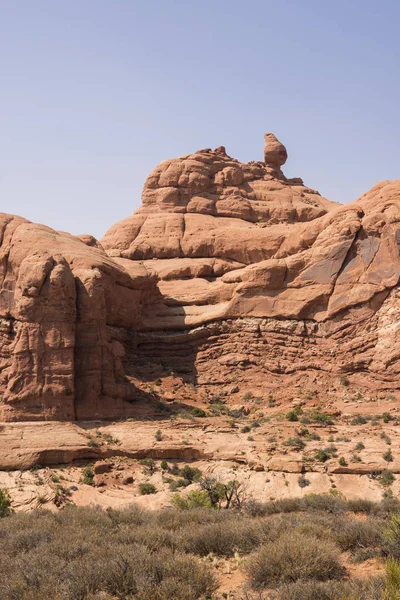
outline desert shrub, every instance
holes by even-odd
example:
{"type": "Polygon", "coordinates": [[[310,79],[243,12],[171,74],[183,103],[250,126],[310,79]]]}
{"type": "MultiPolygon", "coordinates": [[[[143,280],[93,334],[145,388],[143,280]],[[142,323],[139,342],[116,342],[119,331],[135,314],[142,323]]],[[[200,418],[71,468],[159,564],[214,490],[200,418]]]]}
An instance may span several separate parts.
{"type": "Polygon", "coordinates": [[[207,524],[195,526],[194,524],[187,530],[182,533],[181,548],[187,552],[201,556],[206,556],[211,553],[221,556],[232,556],[237,552],[240,554],[246,554],[250,552],[260,544],[261,538],[261,530],[256,524],[243,520],[234,519],[221,523],[207,524]]]}
{"type": "Polygon", "coordinates": [[[384,440],[388,445],[391,445],[391,440],[389,436],[384,432],[382,432],[380,436],[380,438],[384,440]]]}
{"type": "Polygon", "coordinates": [[[365,449],[365,444],[364,446],[363,442],[358,442],[355,447],[354,450],[357,451],[363,451],[361,450],[365,449]]]}
{"type": "Polygon", "coordinates": [[[387,462],[393,462],[393,456],[391,450],[392,449],[388,449],[383,455],[383,459],[387,462]]]}
{"type": "Polygon", "coordinates": [[[199,508],[212,508],[212,504],[208,494],[206,491],[198,490],[194,490],[184,497],[177,493],[172,497],[171,502],[173,506],[181,510],[191,510],[199,508]]]}
{"type": "Polygon", "coordinates": [[[341,498],[337,496],[333,496],[330,494],[309,494],[302,498],[302,503],[304,510],[311,511],[322,511],[333,514],[338,514],[343,512],[346,508],[346,502],[341,498]]]}
{"type": "Polygon", "coordinates": [[[242,426],[241,432],[244,433],[249,433],[251,431],[251,427],[247,425],[243,427],[242,426]]]}
{"type": "Polygon", "coordinates": [[[284,446],[291,447],[296,450],[300,450],[304,449],[306,445],[304,441],[299,437],[295,437],[297,438],[290,438],[286,440],[283,444],[284,446]]]}
{"type": "Polygon", "coordinates": [[[155,437],[156,441],[162,441],[162,434],[161,430],[157,430],[155,434],[155,437]]]}
{"type": "Polygon", "coordinates": [[[229,410],[228,414],[234,419],[239,419],[244,416],[243,415],[242,411],[238,409],[231,409],[233,410],[229,410]]]}
{"type": "Polygon", "coordinates": [[[331,457],[327,452],[323,450],[320,450],[316,453],[315,458],[318,462],[325,462],[331,458],[331,457]]]}
{"type": "Polygon", "coordinates": [[[364,513],[374,515],[379,514],[380,508],[378,504],[372,501],[367,500],[363,498],[358,499],[350,500],[347,501],[347,509],[352,512],[357,513],[364,513]]]}
{"type": "Polygon", "coordinates": [[[313,579],[322,581],[339,577],[344,573],[339,561],[339,549],[334,543],[298,533],[288,531],[275,540],[262,546],[259,551],[250,557],[245,565],[245,569],[254,588],[277,586],[282,583],[293,582],[299,579],[313,579]]]}
{"type": "Polygon", "coordinates": [[[169,470],[169,466],[167,461],[166,460],[162,460],[160,464],[160,467],[162,471],[167,471],[169,470]]]}
{"type": "Polygon", "coordinates": [[[390,494],[385,494],[382,499],[380,506],[380,511],[384,514],[390,515],[394,513],[400,513],[400,501],[396,498],[395,498],[390,494]]]}
{"type": "Polygon", "coordinates": [[[384,588],[384,581],[383,577],[377,577],[368,581],[360,580],[356,580],[345,582],[332,581],[320,582],[311,580],[307,581],[298,581],[294,583],[284,585],[279,588],[280,600],[382,600],[382,595],[384,588]]]}
{"type": "Polygon", "coordinates": [[[237,520],[238,514],[228,511],[218,511],[201,508],[191,511],[182,511],[178,509],[171,508],[171,509],[156,512],[154,518],[156,525],[168,530],[176,532],[180,535],[186,528],[190,529],[195,525],[209,525],[219,523],[226,523],[237,520]]]}
{"type": "Polygon", "coordinates": [[[139,491],[140,495],[149,495],[157,493],[157,489],[156,488],[153,484],[149,483],[143,483],[139,484],[139,491]]]}
{"type": "Polygon", "coordinates": [[[375,518],[373,519],[369,518],[365,520],[359,520],[347,518],[343,518],[337,522],[333,532],[334,539],[343,551],[354,550],[358,548],[362,548],[379,547],[384,541],[383,535],[384,523],[379,519],[375,518]]]}
{"type": "Polygon", "coordinates": [[[199,469],[188,466],[190,465],[186,465],[180,470],[180,474],[184,479],[190,483],[192,483],[200,480],[202,475],[201,471],[199,469]]]}
{"type": "Polygon", "coordinates": [[[362,415],[358,415],[354,417],[350,422],[351,425],[357,425],[366,424],[368,421],[366,417],[362,415]]]}
{"type": "Polygon", "coordinates": [[[310,485],[310,481],[303,475],[300,475],[298,479],[298,484],[300,488],[304,488],[310,485]]]}
{"type": "Polygon", "coordinates": [[[145,458],[140,460],[140,464],[143,466],[145,466],[149,474],[153,474],[155,472],[156,468],[156,464],[153,458],[145,458]]]}
{"type": "Polygon", "coordinates": [[[2,518],[8,516],[11,512],[11,498],[7,488],[1,488],[0,491],[0,518],[2,518]]]}
{"type": "Polygon", "coordinates": [[[99,443],[93,438],[91,438],[90,440],[89,438],[88,445],[90,447],[95,447],[95,448],[99,447],[99,443]]]}
{"type": "Polygon", "coordinates": [[[340,380],[341,384],[345,387],[348,387],[350,383],[350,382],[347,377],[343,374],[340,376],[340,380]]]}
{"type": "Polygon", "coordinates": [[[312,423],[317,423],[323,425],[331,425],[333,424],[333,420],[332,415],[329,414],[318,410],[313,409],[309,414],[309,418],[312,423]]]}
{"type": "Polygon", "coordinates": [[[386,412],[382,414],[382,419],[384,423],[389,423],[392,419],[393,421],[393,416],[386,412]]]}
{"type": "Polygon", "coordinates": [[[247,514],[251,517],[263,517],[269,514],[267,507],[268,507],[268,503],[259,502],[253,499],[249,499],[244,505],[244,509],[247,514]]]}
{"type": "Polygon", "coordinates": [[[344,456],[340,457],[338,462],[340,466],[344,467],[347,466],[347,462],[345,458],[343,457],[344,456]]]}
{"type": "Polygon", "coordinates": [[[87,485],[94,485],[94,473],[93,469],[89,466],[88,466],[82,469],[82,482],[87,485]]]}
{"type": "Polygon", "coordinates": [[[200,417],[202,418],[207,416],[207,415],[206,411],[205,411],[199,407],[192,407],[190,411],[193,416],[196,417],[200,417]]]}
{"type": "Polygon", "coordinates": [[[296,422],[300,419],[298,419],[298,414],[294,411],[289,411],[286,416],[287,420],[291,422],[296,422]]]}
{"type": "Polygon", "coordinates": [[[392,471],[388,469],[384,469],[381,473],[381,474],[379,478],[380,483],[384,486],[389,486],[395,481],[395,477],[392,471]]]}
{"type": "Polygon", "coordinates": [[[169,487],[170,490],[175,492],[181,488],[187,487],[190,483],[188,480],[181,478],[177,480],[175,480],[170,482],[169,487]]]}

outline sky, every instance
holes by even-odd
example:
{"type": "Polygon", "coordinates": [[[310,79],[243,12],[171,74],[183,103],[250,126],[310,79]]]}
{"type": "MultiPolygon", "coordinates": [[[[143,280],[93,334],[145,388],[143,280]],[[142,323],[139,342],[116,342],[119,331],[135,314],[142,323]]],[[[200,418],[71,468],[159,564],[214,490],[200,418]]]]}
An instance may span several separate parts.
{"type": "Polygon", "coordinates": [[[208,147],[226,146],[228,154],[244,162],[263,159],[263,134],[271,130],[287,147],[289,158],[283,170],[288,177],[298,176],[327,198],[345,203],[352,201],[380,180],[400,178],[400,37],[398,33],[400,6],[397,0],[201,0],[0,0],[0,210],[76,234],[89,233],[100,238],[113,223],[133,213],[140,204],[144,179],[160,161],[208,147]]]}

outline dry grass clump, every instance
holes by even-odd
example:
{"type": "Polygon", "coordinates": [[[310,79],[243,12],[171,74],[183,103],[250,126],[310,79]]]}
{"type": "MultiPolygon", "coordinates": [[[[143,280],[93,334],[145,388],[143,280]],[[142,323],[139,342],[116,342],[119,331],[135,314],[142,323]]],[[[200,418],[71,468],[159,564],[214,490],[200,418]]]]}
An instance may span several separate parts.
{"type": "Polygon", "coordinates": [[[349,500],[330,494],[308,494],[301,498],[288,498],[264,503],[253,500],[247,501],[244,508],[248,514],[254,517],[293,512],[321,512],[335,514],[343,514],[344,512],[365,513],[365,514],[386,516],[386,515],[400,512],[400,501],[396,498],[389,495],[378,503],[362,499],[353,500],[349,500]]]}
{"type": "Polygon", "coordinates": [[[255,588],[266,587],[274,587],[283,583],[292,582],[302,579],[313,579],[319,581],[338,578],[343,575],[344,571],[339,561],[340,550],[332,541],[324,541],[315,537],[306,535],[294,531],[285,533],[276,540],[263,545],[260,550],[249,558],[245,567],[251,583],[255,588]]]}
{"type": "Polygon", "coordinates": [[[385,586],[383,577],[378,577],[368,581],[363,581],[357,580],[350,582],[326,581],[327,582],[309,581],[298,581],[294,583],[285,585],[279,588],[280,596],[280,600],[382,600],[385,586]]]}
{"type": "Polygon", "coordinates": [[[57,514],[39,511],[25,515],[14,515],[0,521],[0,535],[2,550],[2,560],[0,564],[0,599],[8,600],[84,600],[101,591],[121,600],[163,600],[170,597],[179,600],[194,600],[211,595],[216,587],[215,579],[209,567],[201,563],[198,558],[177,551],[177,544],[172,532],[157,526],[152,528],[151,524],[156,522],[155,516],[134,508],[127,511],[103,511],[91,508],[69,508],[57,514]]]}
{"type": "Polygon", "coordinates": [[[252,523],[247,520],[238,518],[221,523],[217,523],[209,525],[201,525],[193,526],[188,530],[182,532],[182,546],[187,552],[202,556],[206,556],[211,553],[221,556],[233,556],[236,552],[240,554],[247,554],[260,545],[262,532],[257,523],[252,523]]]}
{"type": "Polygon", "coordinates": [[[2,553],[0,564],[0,600],[199,600],[213,597],[217,584],[213,572],[213,562],[203,558],[210,555],[222,557],[236,556],[239,568],[244,568],[254,589],[249,595],[290,600],[394,600],[400,588],[400,519],[399,502],[389,495],[379,505],[358,501],[348,502],[338,497],[309,495],[299,499],[262,504],[249,502],[243,511],[199,508],[188,510],[169,509],[151,512],[134,505],[122,510],[67,506],[57,514],[41,509],[25,514],[11,514],[0,520],[0,542],[2,553]],[[361,562],[373,556],[387,561],[387,576],[365,582],[340,580],[346,574],[341,561],[343,551],[347,553],[346,560],[361,562]],[[363,518],[355,518],[350,509],[363,514],[363,518]]]}

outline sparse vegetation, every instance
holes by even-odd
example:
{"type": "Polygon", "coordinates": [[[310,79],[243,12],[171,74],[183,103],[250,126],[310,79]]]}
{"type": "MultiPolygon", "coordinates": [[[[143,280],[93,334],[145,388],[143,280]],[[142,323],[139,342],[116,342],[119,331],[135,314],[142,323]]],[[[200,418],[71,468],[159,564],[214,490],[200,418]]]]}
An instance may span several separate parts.
{"type": "Polygon", "coordinates": [[[354,417],[350,422],[351,425],[360,425],[365,424],[369,421],[368,420],[364,415],[358,415],[354,417]]]}
{"type": "Polygon", "coordinates": [[[340,376],[340,380],[341,384],[345,387],[348,387],[350,384],[350,382],[347,377],[343,374],[340,376]]]}
{"type": "Polygon", "coordinates": [[[303,475],[300,475],[298,479],[298,484],[300,488],[304,488],[310,485],[310,481],[303,475]]]}
{"type": "Polygon", "coordinates": [[[391,440],[389,436],[384,432],[382,432],[380,436],[380,438],[384,440],[387,443],[385,444],[391,445],[391,440]]]}
{"type": "Polygon", "coordinates": [[[392,471],[388,469],[384,469],[381,473],[380,477],[379,478],[380,483],[384,486],[389,486],[393,483],[395,479],[394,475],[392,471]]]}
{"type": "Polygon", "coordinates": [[[143,483],[139,484],[139,491],[140,495],[149,495],[157,493],[157,489],[156,488],[153,484],[149,483],[143,483]]]}
{"type": "Polygon", "coordinates": [[[146,472],[151,475],[155,472],[156,468],[156,464],[153,458],[145,458],[141,460],[140,459],[140,464],[145,467],[146,467],[145,472],[146,472]]]}
{"type": "Polygon", "coordinates": [[[391,449],[389,448],[383,455],[383,459],[387,462],[393,462],[393,457],[391,449]]]}
{"type": "Polygon", "coordinates": [[[5,488],[0,488],[0,518],[3,518],[9,516],[11,512],[11,498],[9,493],[7,489],[5,488]]]}
{"type": "Polygon", "coordinates": [[[306,445],[304,441],[299,437],[295,438],[290,438],[286,440],[283,444],[285,446],[290,447],[296,450],[302,450],[306,445]]]}
{"type": "Polygon", "coordinates": [[[190,467],[190,465],[186,465],[180,470],[180,474],[187,482],[192,483],[200,480],[202,476],[202,474],[200,470],[196,468],[190,467]]]}
{"type": "Polygon", "coordinates": [[[384,423],[388,423],[393,420],[393,418],[391,414],[386,412],[382,414],[382,419],[384,423]]]}
{"type": "Polygon", "coordinates": [[[94,473],[93,469],[89,466],[88,466],[82,469],[82,482],[87,485],[94,485],[94,473]]]}
{"type": "Polygon", "coordinates": [[[287,531],[274,540],[262,545],[261,549],[249,559],[246,565],[246,571],[254,588],[272,587],[284,583],[310,579],[321,581],[338,578],[343,575],[344,570],[339,561],[340,550],[333,542],[319,539],[315,536],[296,532],[287,531]]]}
{"type": "Polygon", "coordinates": [[[205,411],[199,407],[192,407],[190,412],[192,416],[197,417],[203,418],[207,416],[207,415],[206,411],[205,411]]]}
{"type": "MultiPolygon", "coordinates": [[[[361,500],[347,501],[339,496],[310,494],[303,497],[264,503],[249,501],[229,505],[236,510],[215,510],[226,506],[225,494],[240,489],[238,482],[221,483],[213,479],[203,480],[201,488],[186,495],[174,494],[171,509],[151,512],[135,506],[123,510],[69,507],[56,514],[42,508],[27,514],[8,515],[0,521],[0,538],[2,542],[2,560],[0,564],[0,599],[5,600],[99,600],[108,596],[121,600],[166,600],[194,600],[214,597],[217,586],[213,565],[230,558],[244,571],[256,592],[249,591],[248,599],[274,597],[269,590],[275,590],[281,600],[394,600],[400,583],[400,504],[389,493],[380,504],[361,500]],[[386,575],[360,581],[350,576],[343,566],[343,552],[353,563],[373,556],[386,562],[386,575]],[[363,518],[355,518],[353,513],[363,513],[363,518]]],[[[141,484],[144,493],[155,493],[153,484],[141,484]]]]}

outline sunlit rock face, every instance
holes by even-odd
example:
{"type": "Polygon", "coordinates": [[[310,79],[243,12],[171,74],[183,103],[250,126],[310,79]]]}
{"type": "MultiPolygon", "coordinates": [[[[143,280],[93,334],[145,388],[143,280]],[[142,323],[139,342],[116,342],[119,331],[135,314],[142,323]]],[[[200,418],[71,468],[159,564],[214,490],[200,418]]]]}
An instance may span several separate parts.
{"type": "Polygon", "coordinates": [[[378,393],[400,389],[400,309],[398,284],[400,275],[400,181],[383,181],[352,204],[342,205],[328,201],[297,178],[288,180],[281,170],[287,159],[287,150],[272,133],[265,134],[264,161],[243,164],[227,155],[224,147],[206,149],[161,163],[146,179],[140,208],[133,215],[114,225],[99,242],[89,235],[74,237],[11,215],[1,214],[0,365],[0,419],[5,420],[114,418],[134,414],[139,371],[142,377],[148,365],[148,380],[156,365],[166,365],[206,389],[232,382],[232,374],[239,369],[242,377],[269,385],[271,378],[290,389],[302,377],[331,376],[346,371],[359,385],[378,393]]]}

